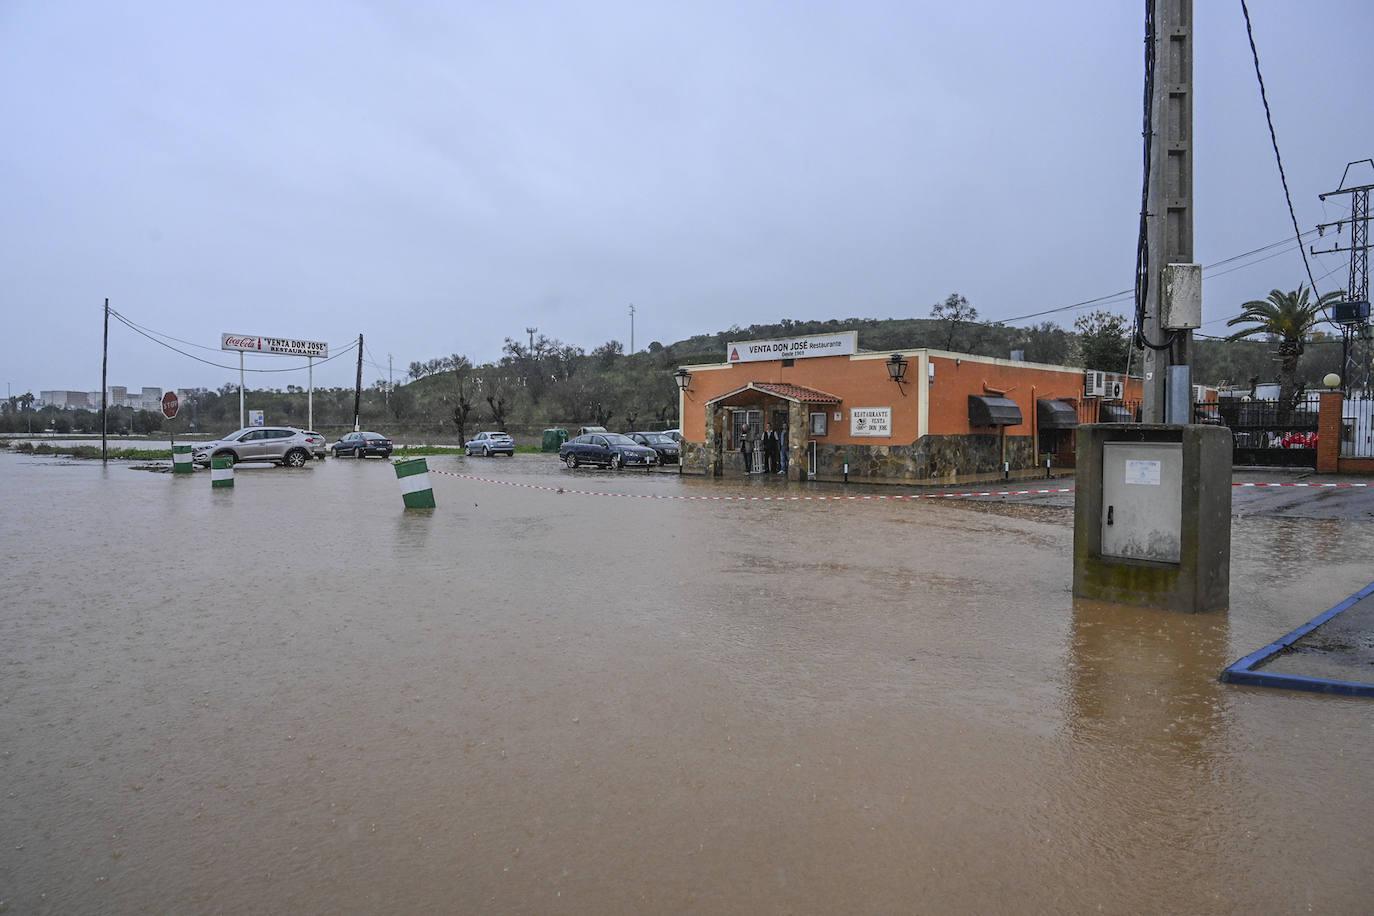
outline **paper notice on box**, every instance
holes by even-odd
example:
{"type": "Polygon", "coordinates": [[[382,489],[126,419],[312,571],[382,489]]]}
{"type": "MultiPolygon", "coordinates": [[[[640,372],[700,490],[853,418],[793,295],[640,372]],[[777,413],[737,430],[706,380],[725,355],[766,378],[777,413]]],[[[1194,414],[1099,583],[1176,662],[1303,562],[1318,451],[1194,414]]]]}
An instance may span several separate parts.
{"type": "Polygon", "coordinates": [[[1159,486],[1161,482],[1161,462],[1156,460],[1126,460],[1125,483],[1135,485],[1159,486]]]}

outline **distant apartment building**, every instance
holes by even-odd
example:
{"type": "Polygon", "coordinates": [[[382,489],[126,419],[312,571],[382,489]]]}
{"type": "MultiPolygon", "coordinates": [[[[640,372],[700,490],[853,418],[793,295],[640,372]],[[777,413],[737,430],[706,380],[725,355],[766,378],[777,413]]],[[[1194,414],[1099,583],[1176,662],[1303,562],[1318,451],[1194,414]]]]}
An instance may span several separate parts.
{"type": "MultiPolygon", "coordinates": [[[[56,390],[40,392],[40,406],[53,406],[63,409],[91,409],[90,393],[82,391],[56,390]]],[[[98,391],[96,397],[96,407],[98,407],[98,391]]]]}
{"type": "MultiPolygon", "coordinates": [[[[159,410],[164,390],[157,387],[145,387],[131,395],[127,386],[109,386],[106,403],[112,407],[127,407],[139,410],[159,410]]],[[[101,391],[90,392],[63,390],[40,391],[40,400],[38,406],[53,406],[63,409],[75,409],[98,410],[101,406],[101,391]]]]}

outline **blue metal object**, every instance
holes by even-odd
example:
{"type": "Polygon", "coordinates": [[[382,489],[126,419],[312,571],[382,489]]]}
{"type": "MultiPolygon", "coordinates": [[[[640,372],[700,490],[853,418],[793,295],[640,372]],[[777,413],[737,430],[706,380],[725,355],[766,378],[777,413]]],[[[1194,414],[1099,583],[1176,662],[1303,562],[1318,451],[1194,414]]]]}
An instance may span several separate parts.
{"type": "Polygon", "coordinates": [[[1253,669],[1289,647],[1322,625],[1374,594],[1374,582],[1362,590],[1271,644],[1243,658],[1224,670],[1220,676],[1221,682],[1251,686],[1273,687],[1350,696],[1374,697],[1374,684],[1262,672],[1253,669]]]}

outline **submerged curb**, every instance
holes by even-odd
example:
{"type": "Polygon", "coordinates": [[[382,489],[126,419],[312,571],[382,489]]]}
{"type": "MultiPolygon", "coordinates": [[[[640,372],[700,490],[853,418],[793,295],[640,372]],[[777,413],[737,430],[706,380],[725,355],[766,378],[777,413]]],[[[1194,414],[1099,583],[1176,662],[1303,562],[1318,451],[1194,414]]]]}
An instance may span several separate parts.
{"type": "Polygon", "coordinates": [[[1291,647],[1302,638],[1374,595],[1374,582],[1275,642],[1239,660],[1222,672],[1219,679],[1224,683],[1296,690],[1351,696],[1374,697],[1374,683],[1357,682],[1260,671],[1255,669],[1291,647]]]}

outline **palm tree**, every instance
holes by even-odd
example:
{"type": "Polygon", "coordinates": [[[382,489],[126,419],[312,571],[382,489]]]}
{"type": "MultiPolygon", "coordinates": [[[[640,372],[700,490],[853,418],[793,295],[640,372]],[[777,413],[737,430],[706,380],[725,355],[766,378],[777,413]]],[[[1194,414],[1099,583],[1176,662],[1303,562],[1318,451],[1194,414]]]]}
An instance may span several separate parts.
{"type": "Polygon", "coordinates": [[[1306,339],[1314,326],[1323,319],[1323,314],[1331,302],[1344,297],[1344,291],[1333,291],[1323,295],[1315,302],[1310,301],[1308,289],[1300,283],[1299,289],[1286,293],[1274,288],[1265,300],[1255,300],[1244,303],[1242,313],[1226,322],[1230,326],[1248,323],[1251,325],[1228,336],[1226,340],[1236,340],[1261,333],[1277,341],[1280,360],[1279,379],[1280,383],[1279,410],[1281,418],[1286,418],[1295,398],[1296,378],[1298,363],[1304,351],[1306,339]]]}

